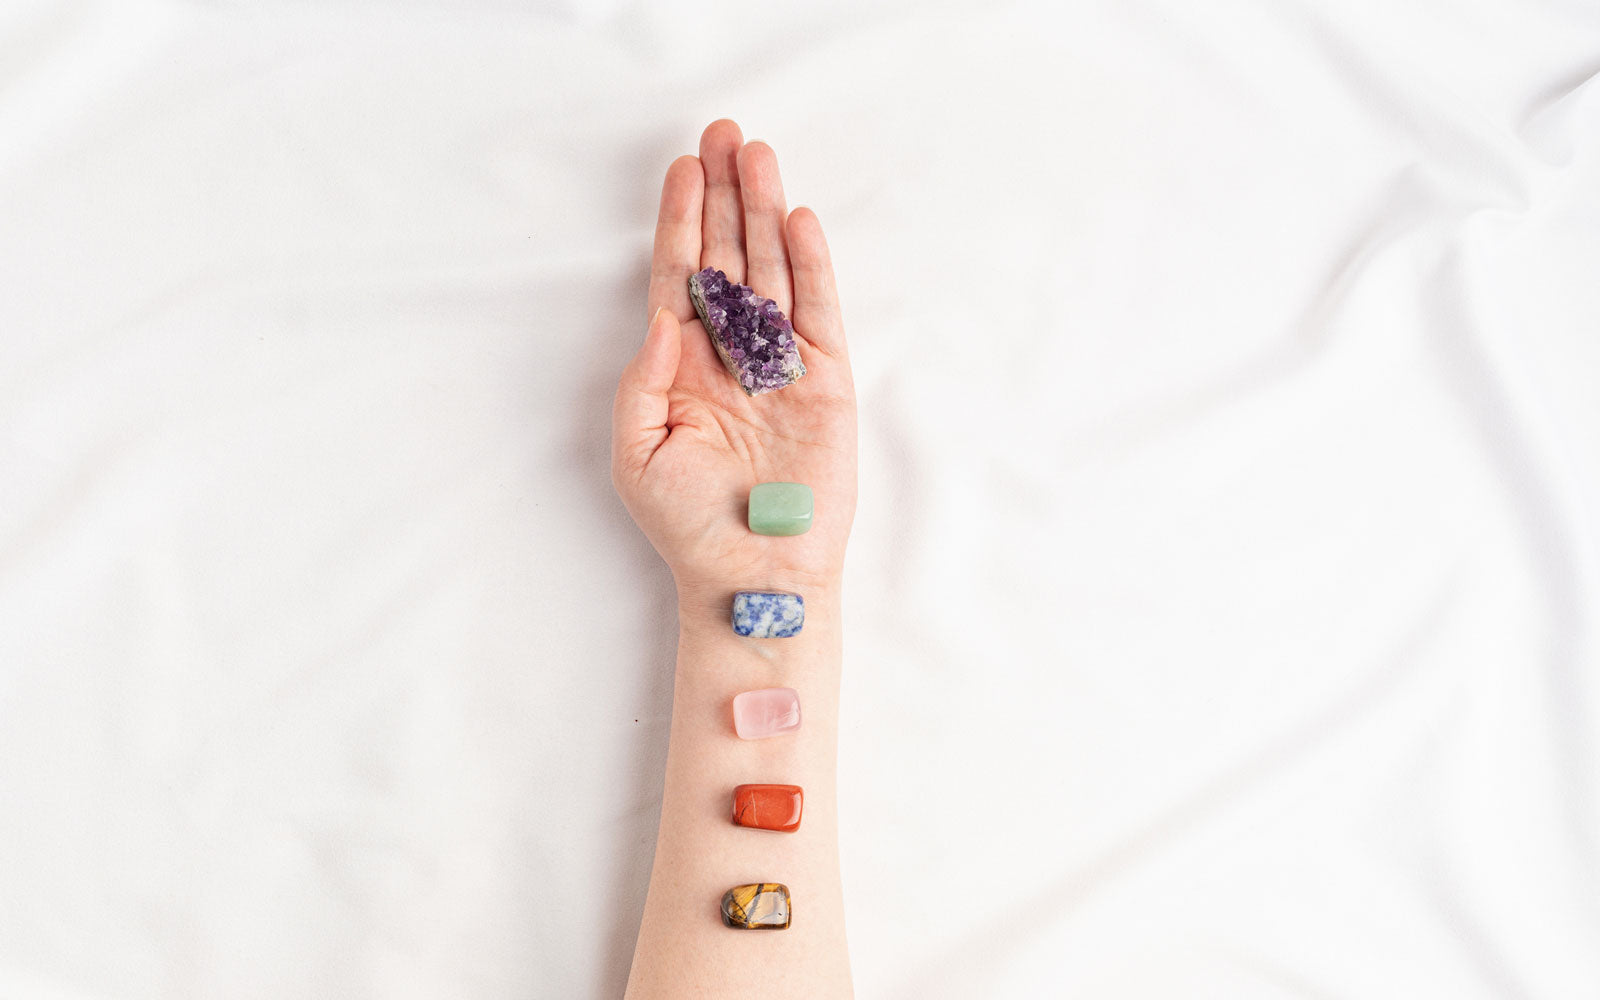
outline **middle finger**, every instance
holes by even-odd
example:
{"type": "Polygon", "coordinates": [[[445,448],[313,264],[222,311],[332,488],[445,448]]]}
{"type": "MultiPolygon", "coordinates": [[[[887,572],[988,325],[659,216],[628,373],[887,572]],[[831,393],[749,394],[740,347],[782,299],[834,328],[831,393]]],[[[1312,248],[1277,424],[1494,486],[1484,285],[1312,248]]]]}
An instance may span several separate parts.
{"type": "Polygon", "coordinates": [[[736,155],[744,142],[738,124],[723,118],[708,126],[701,137],[699,155],[705,174],[705,186],[701,266],[721,269],[732,282],[743,283],[745,279],[745,262],[743,211],[736,155]]]}

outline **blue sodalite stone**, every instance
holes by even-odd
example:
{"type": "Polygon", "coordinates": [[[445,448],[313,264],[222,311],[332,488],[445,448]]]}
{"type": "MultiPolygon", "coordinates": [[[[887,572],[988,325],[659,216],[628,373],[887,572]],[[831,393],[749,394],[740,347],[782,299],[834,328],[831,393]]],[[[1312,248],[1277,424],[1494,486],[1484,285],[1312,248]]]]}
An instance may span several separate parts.
{"type": "Polygon", "coordinates": [[[761,638],[794,636],[800,632],[804,621],[804,603],[801,595],[778,592],[739,592],[734,595],[732,610],[733,629],[738,635],[761,638]]]}

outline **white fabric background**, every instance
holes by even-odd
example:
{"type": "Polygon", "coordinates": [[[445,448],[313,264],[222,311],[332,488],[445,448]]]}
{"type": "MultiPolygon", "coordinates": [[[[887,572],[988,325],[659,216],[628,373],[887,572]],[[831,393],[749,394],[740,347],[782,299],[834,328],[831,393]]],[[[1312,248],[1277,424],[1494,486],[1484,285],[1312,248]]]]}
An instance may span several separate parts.
{"type": "Polygon", "coordinates": [[[6,2],[0,9],[0,995],[9,998],[600,998],[621,994],[649,870],[669,716],[673,621],[669,578],[610,491],[606,462],[610,387],[644,331],[643,286],[661,173],[724,114],[777,149],[792,203],[815,206],[831,238],[858,373],[863,477],[848,580],[841,778],[844,872],[857,992],[869,998],[1588,998],[1600,995],[1600,521],[1600,11],[1590,2],[1475,0],[730,6],[560,3],[6,2]]]}

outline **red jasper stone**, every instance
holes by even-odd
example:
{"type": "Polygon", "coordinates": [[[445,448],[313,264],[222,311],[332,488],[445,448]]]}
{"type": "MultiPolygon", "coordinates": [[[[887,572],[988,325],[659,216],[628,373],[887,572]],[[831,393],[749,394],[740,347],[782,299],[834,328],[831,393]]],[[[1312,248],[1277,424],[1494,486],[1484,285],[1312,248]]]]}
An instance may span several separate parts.
{"type": "Polygon", "coordinates": [[[800,786],[781,784],[743,784],[734,788],[732,816],[734,824],[745,827],[792,833],[800,827],[803,803],[803,792],[800,786]]]}

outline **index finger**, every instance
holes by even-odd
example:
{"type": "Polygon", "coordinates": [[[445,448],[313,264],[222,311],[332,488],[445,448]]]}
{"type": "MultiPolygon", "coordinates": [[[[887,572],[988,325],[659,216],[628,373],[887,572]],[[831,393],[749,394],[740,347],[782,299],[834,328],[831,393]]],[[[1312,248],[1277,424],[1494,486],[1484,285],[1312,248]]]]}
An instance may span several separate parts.
{"type": "Polygon", "coordinates": [[[704,188],[704,174],[697,156],[685,154],[676,159],[669,167],[664,180],[652,257],[647,313],[653,316],[657,307],[665,307],[683,322],[689,322],[695,315],[688,291],[688,277],[699,269],[704,188]]]}

